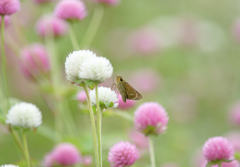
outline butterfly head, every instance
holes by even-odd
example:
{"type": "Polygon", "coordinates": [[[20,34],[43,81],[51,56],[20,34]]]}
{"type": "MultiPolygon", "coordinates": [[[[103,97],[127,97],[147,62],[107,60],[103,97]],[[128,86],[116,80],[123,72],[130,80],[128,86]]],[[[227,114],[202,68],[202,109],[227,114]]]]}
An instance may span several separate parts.
{"type": "Polygon", "coordinates": [[[117,83],[124,81],[123,80],[121,76],[118,76],[116,77],[117,83]]]}

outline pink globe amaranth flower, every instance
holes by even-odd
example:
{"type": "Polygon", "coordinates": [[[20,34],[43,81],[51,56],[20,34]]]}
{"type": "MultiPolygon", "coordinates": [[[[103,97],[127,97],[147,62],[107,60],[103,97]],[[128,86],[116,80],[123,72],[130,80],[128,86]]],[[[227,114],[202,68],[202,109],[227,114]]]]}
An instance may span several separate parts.
{"type": "Polygon", "coordinates": [[[53,34],[54,38],[55,37],[61,36],[67,33],[68,27],[67,23],[63,20],[52,15],[43,15],[39,20],[36,25],[36,29],[38,34],[43,37],[47,36],[51,36],[53,34]]]}
{"type": "Polygon", "coordinates": [[[229,118],[230,122],[232,125],[236,125],[239,126],[240,124],[240,102],[235,102],[237,103],[233,104],[230,110],[229,118]]]}
{"type": "Polygon", "coordinates": [[[61,0],[57,5],[54,12],[56,16],[62,19],[69,20],[83,20],[87,15],[87,11],[85,5],[82,1],[78,0],[61,0]]]}
{"type": "Polygon", "coordinates": [[[108,157],[108,160],[111,164],[111,166],[116,167],[125,167],[132,166],[139,157],[139,153],[135,145],[132,144],[128,142],[120,142],[116,144],[110,149],[108,157]]]}
{"type": "Polygon", "coordinates": [[[54,149],[52,153],[52,157],[55,163],[59,165],[68,166],[74,165],[80,162],[81,158],[81,156],[78,150],[73,144],[67,143],[63,143],[58,145],[57,145],[54,149]]]}
{"type": "Polygon", "coordinates": [[[214,137],[209,139],[205,142],[205,143],[203,147],[203,156],[209,161],[207,162],[231,160],[233,158],[234,154],[234,150],[233,146],[226,138],[222,137],[214,137]]]}
{"type": "Polygon", "coordinates": [[[49,153],[45,155],[43,162],[43,166],[46,167],[52,167],[54,163],[53,157],[52,154],[53,153],[49,153]]]}
{"type": "Polygon", "coordinates": [[[80,102],[84,102],[88,99],[87,98],[85,91],[81,91],[77,93],[77,100],[79,100],[80,102]]]}
{"type": "Polygon", "coordinates": [[[240,132],[238,131],[233,131],[231,132],[230,132],[226,135],[227,139],[231,142],[234,148],[235,153],[236,152],[240,152],[240,132]]]}
{"type": "Polygon", "coordinates": [[[18,0],[1,0],[0,3],[0,15],[10,15],[20,10],[20,1],[18,0]]]}
{"type": "MultiPolygon", "coordinates": [[[[4,27],[8,27],[10,23],[10,16],[6,16],[8,15],[4,16],[4,27]]],[[[0,29],[1,27],[2,17],[0,15],[0,29]]]]}
{"type": "Polygon", "coordinates": [[[122,109],[126,109],[131,108],[135,105],[136,102],[132,100],[126,100],[126,104],[122,99],[122,97],[119,93],[118,98],[118,108],[122,109]]]}
{"type": "Polygon", "coordinates": [[[37,76],[41,74],[46,74],[49,72],[50,68],[50,64],[48,55],[46,50],[44,46],[36,43],[25,47],[22,49],[20,57],[21,61],[21,67],[23,74],[27,77],[32,78],[33,76],[37,76]]]}
{"type": "Polygon", "coordinates": [[[82,157],[82,163],[80,163],[84,166],[91,166],[92,164],[92,156],[86,156],[82,157]]]}
{"type": "Polygon", "coordinates": [[[99,3],[102,3],[108,5],[116,5],[121,1],[119,0],[92,0],[99,3]]]}
{"type": "Polygon", "coordinates": [[[149,145],[149,142],[147,137],[141,133],[135,130],[132,130],[129,135],[130,139],[137,147],[138,148],[142,150],[145,149],[147,149],[149,145]]]}
{"type": "Polygon", "coordinates": [[[128,46],[130,46],[131,50],[136,53],[141,54],[151,54],[158,51],[161,47],[161,43],[160,40],[161,38],[158,32],[158,31],[155,30],[151,28],[144,28],[139,30],[138,30],[129,35],[128,42],[128,46]]]}
{"type": "Polygon", "coordinates": [[[169,118],[166,111],[165,110],[159,103],[153,102],[148,102],[139,106],[137,110],[135,111],[135,115],[134,119],[135,129],[145,134],[145,135],[149,135],[153,134],[157,135],[162,133],[167,129],[167,125],[169,118]]]}
{"type": "MultiPolygon", "coordinates": [[[[221,167],[239,167],[240,165],[238,161],[235,160],[230,162],[225,162],[221,164],[221,167]]],[[[213,165],[210,167],[219,167],[219,165],[213,165]]]]}
{"type": "Polygon", "coordinates": [[[160,83],[161,79],[160,78],[160,73],[159,75],[156,71],[149,69],[141,69],[143,70],[139,70],[131,74],[129,82],[137,91],[141,93],[142,92],[149,92],[158,91],[156,90],[160,89],[160,83]]]}

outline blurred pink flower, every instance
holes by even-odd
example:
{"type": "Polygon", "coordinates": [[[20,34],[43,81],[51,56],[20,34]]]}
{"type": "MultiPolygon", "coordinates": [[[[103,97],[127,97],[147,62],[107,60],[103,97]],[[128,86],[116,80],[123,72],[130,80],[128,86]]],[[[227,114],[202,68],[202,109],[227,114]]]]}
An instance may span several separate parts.
{"type": "Polygon", "coordinates": [[[27,77],[32,78],[34,74],[36,76],[42,74],[40,73],[45,74],[49,72],[50,68],[49,58],[46,50],[44,46],[40,44],[35,43],[25,47],[22,49],[20,57],[21,61],[21,67],[23,74],[27,77]]]}
{"type": "MultiPolygon", "coordinates": [[[[239,167],[240,165],[238,161],[235,160],[231,162],[226,162],[221,164],[221,167],[239,167]]],[[[219,165],[212,165],[212,167],[219,167],[219,165]]]]}
{"type": "Polygon", "coordinates": [[[240,41],[240,19],[236,20],[234,24],[232,29],[234,37],[239,41],[240,41]]]}
{"type": "Polygon", "coordinates": [[[230,132],[226,135],[227,139],[231,142],[234,148],[235,152],[240,152],[240,132],[238,131],[234,131],[230,132]]]}
{"type": "Polygon", "coordinates": [[[232,159],[234,155],[234,151],[233,146],[226,138],[222,137],[215,137],[208,139],[205,143],[203,147],[203,154],[204,156],[208,161],[209,162],[224,160],[230,160],[232,159]]]}
{"type": "Polygon", "coordinates": [[[141,93],[142,92],[148,92],[157,91],[159,89],[160,81],[160,76],[156,71],[149,69],[141,69],[143,70],[139,70],[131,74],[129,83],[138,91],[141,93]]]}
{"type": "Polygon", "coordinates": [[[68,143],[62,143],[58,145],[54,148],[54,149],[52,153],[52,157],[55,163],[59,165],[68,166],[74,165],[80,162],[81,158],[81,156],[78,150],[75,146],[75,145],[68,143]]]}
{"type": "Polygon", "coordinates": [[[86,156],[82,157],[82,163],[80,163],[84,166],[91,166],[92,164],[92,156],[86,156]]]}
{"type": "Polygon", "coordinates": [[[136,109],[134,116],[135,115],[134,119],[135,129],[145,134],[146,135],[156,134],[160,134],[164,132],[167,128],[166,126],[167,126],[169,118],[166,111],[165,110],[159,103],[153,102],[146,102],[148,103],[144,103],[138,107],[137,111],[136,109]]]}
{"type": "Polygon", "coordinates": [[[135,105],[136,101],[130,100],[126,100],[126,104],[122,99],[122,97],[119,93],[118,98],[118,108],[123,109],[127,109],[131,108],[135,105]]]}
{"type": "Polygon", "coordinates": [[[21,5],[19,0],[1,0],[0,3],[0,15],[10,15],[20,10],[20,5],[21,5]]]}
{"type": "Polygon", "coordinates": [[[35,2],[39,4],[43,4],[55,1],[53,0],[34,0],[35,2]]]}
{"type": "Polygon", "coordinates": [[[160,166],[162,167],[179,167],[179,165],[173,162],[167,162],[169,163],[164,163],[164,164],[160,166]]]}
{"type": "Polygon", "coordinates": [[[54,37],[62,36],[63,35],[67,33],[68,27],[67,23],[63,20],[56,17],[52,15],[43,15],[39,20],[36,25],[36,29],[38,34],[43,37],[50,35],[53,33],[54,37]]]}
{"type": "Polygon", "coordinates": [[[139,153],[135,145],[132,144],[128,142],[121,142],[116,144],[110,149],[109,153],[108,160],[111,164],[111,166],[116,167],[125,167],[132,166],[139,157],[139,153]]]}
{"type": "Polygon", "coordinates": [[[149,145],[148,138],[146,136],[139,132],[135,130],[132,130],[129,134],[130,140],[138,147],[136,148],[143,149],[147,149],[149,145]]]}
{"type": "Polygon", "coordinates": [[[56,16],[62,19],[69,20],[83,20],[87,15],[87,11],[85,5],[82,1],[78,0],[61,0],[57,5],[54,12],[56,16]]]}
{"type": "Polygon", "coordinates": [[[231,106],[230,113],[229,118],[230,116],[230,123],[234,125],[238,125],[239,127],[240,123],[240,102],[238,102],[236,103],[231,106]]]}
{"type": "Polygon", "coordinates": [[[93,1],[105,4],[110,5],[117,5],[118,4],[120,0],[93,0],[93,1]]]}
{"type": "MultiPolygon", "coordinates": [[[[8,15],[4,16],[4,27],[5,27],[9,26],[10,22],[10,16],[6,16],[8,15]]],[[[1,27],[2,15],[1,17],[0,15],[0,29],[1,27]]]]}
{"type": "Polygon", "coordinates": [[[150,54],[155,52],[159,50],[161,46],[160,43],[161,45],[160,38],[161,40],[159,33],[155,30],[151,28],[144,28],[136,31],[129,35],[128,41],[128,45],[130,46],[132,51],[137,53],[144,54],[150,54]]]}
{"type": "Polygon", "coordinates": [[[43,162],[43,166],[46,167],[52,167],[54,163],[53,157],[52,154],[53,153],[49,153],[45,155],[43,162]]]}
{"type": "Polygon", "coordinates": [[[85,102],[87,99],[85,91],[81,91],[77,93],[77,100],[79,100],[81,102],[85,102]]]}

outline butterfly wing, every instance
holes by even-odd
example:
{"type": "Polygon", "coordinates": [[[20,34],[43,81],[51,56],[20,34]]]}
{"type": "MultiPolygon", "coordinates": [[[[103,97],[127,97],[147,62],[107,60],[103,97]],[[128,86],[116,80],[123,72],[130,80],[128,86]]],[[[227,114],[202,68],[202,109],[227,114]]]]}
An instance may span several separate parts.
{"type": "Polygon", "coordinates": [[[127,99],[132,100],[138,100],[142,99],[142,95],[137,91],[129,84],[126,82],[125,81],[125,86],[124,87],[126,91],[125,91],[127,95],[127,99]]]}

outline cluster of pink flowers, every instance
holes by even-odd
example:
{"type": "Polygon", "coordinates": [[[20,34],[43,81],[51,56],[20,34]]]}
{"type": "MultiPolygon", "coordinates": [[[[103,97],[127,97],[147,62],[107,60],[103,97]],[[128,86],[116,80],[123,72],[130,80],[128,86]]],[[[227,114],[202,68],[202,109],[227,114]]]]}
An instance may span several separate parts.
{"type": "Polygon", "coordinates": [[[58,145],[57,145],[51,152],[46,155],[44,159],[43,164],[46,167],[52,167],[56,165],[65,166],[70,166],[74,165],[79,164],[81,163],[82,165],[87,166],[91,165],[92,161],[92,158],[89,156],[81,156],[80,152],[79,151],[76,147],[75,145],[68,143],[62,143],[58,145]]]}

